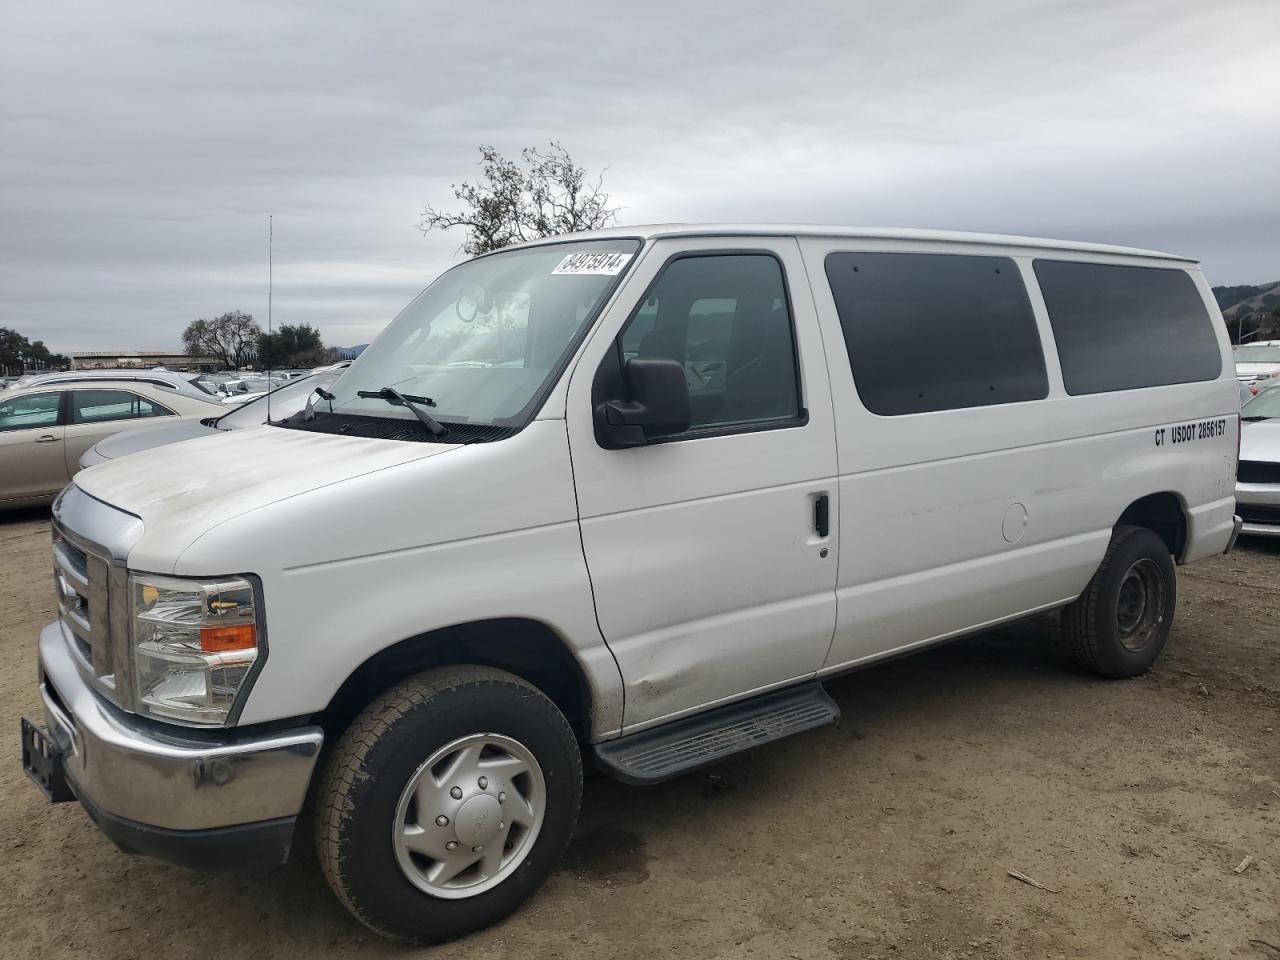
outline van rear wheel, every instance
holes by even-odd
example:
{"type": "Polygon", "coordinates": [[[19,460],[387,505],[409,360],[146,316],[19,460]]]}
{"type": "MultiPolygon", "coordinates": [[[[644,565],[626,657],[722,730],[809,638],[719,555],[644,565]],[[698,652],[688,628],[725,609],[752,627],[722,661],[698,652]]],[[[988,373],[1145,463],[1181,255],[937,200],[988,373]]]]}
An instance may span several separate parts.
{"type": "Polygon", "coordinates": [[[361,922],[385,937],[420,943],[437,943],[486,927],[505,917],[540,886],[569,841],[579,812],[583,770],[576,738],[558,707],[536,688],[509,673],[487,667],[459,666],[426,671],[392,688],[368,706],[341,738],[326,766],[318,797],[316,842],[322,869],[335,894],[361,922]]]}
{"type": "Polygon", "coordinates": [[[1175,570],[1168,547],[1156,533],[1145,527],[1121,526],[1115,530],[1103,560],[1082,596],[1064,610],[1063,625],[1078,661],[1089,670],[1111,678],[1133,677],[1148,670],[1163,650],[1171,630],[1176,601],[1175,570]]]}

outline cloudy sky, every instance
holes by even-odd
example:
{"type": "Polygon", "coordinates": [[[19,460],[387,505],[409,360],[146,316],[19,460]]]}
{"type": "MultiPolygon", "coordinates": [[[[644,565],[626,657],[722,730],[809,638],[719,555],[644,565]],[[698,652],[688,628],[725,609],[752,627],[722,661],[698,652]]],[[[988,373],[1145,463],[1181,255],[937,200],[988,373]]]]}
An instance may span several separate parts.
{"type": "Polygon", "coordinates": [[[187,321],[237,308],[266,319],[267,213],[275,214],[275,322],[313,322],[333,345],[369,340],[412,294],[458,257],[459,235],[422,235],[416,227],[423,204],[449,205],[451,182],[474,176],[479,142],[508,151],[558,138],[592,171],[607,166],[606,187],[623,207],[621,222],[717,220],[805,221],[997,231],[1133,244],[1197,255],[1213,284],[1280,280],[1280,3],[1275,0],[1044,0],[672,3],[337,3],[23,2],[0,3],[0,322],[59,349],[172,349],[187,321]]]}

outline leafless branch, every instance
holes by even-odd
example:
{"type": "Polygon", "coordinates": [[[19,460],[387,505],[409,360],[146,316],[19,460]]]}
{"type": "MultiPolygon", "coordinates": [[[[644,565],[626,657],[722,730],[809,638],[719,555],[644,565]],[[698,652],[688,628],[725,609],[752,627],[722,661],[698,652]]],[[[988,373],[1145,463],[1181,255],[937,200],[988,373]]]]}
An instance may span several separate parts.
{"type": "Polygon", "coordinates": [[[553,140],[546,151],[531,147],[522,149],[519,162],[506,159],[492,145],[480,145],[481,180],[451,185],[454,198],[464,206],[463,212],[449,212],[427,204],[418,227],[425,233],[434,230],[466,229],[461,251],[474,256],[527,240],[586,230],[600,229],[615,221],[620,208],[612,205],[603,185],[603,173],[588,181],[586,169],[574,163],[563,145],[553,140]]]}

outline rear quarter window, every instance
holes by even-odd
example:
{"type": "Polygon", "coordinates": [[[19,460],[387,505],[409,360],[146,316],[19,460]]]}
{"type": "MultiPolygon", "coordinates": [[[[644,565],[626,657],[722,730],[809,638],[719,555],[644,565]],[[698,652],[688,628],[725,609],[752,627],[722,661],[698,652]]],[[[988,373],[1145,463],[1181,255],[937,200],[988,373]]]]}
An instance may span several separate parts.
{"type": "Polygon", "coordinates": [[[1193,279],[1185,270],[1035,259],[1033,266],[1050,319],[1061,364],[1065,388],[1070,395],[1081,395],[1217,379],[1221,372],[1221,354],[1212,321],[1193,279]]]}
{"type": "Polygon", "coordinates": [[[1037,400],[1047,397],[1048,385],[1041,341],[1029,297],[1017,265],[1011,258],[946,254],[832,252],[824,264],[844,336],[857,393],[868,410],[879,415],[900,415],[1037,400]]]}

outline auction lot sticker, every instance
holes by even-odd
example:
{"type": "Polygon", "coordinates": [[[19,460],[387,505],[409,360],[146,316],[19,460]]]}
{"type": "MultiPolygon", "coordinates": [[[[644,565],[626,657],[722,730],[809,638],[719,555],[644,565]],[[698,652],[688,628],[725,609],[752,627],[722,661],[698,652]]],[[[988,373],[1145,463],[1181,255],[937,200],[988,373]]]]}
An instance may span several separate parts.
{"type": "Polygon", "coordinates": [[[598,253],[581,252],[567,255],[552,272],[553,275],[603,275],[608,276],[617,275],[626,265],[633,255],[628,253],[598,253]]]}

